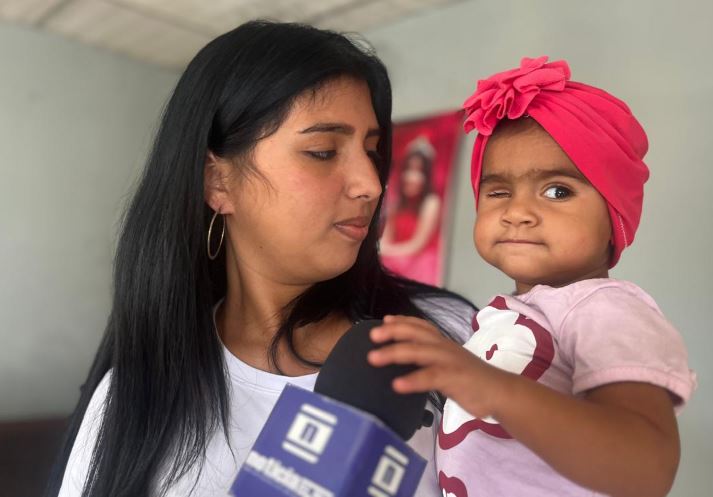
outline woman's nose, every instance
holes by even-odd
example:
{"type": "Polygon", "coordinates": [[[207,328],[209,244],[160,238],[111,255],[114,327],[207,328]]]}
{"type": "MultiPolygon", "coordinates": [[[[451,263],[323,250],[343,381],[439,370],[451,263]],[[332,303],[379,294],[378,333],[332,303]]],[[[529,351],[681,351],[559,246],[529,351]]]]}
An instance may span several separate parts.
{"type": "Polygon", "coordinates": [[[347,189],[347,193],[350,198],[362,198],[366,200],[377,200],[382,193],[382,189],[377,166],[368,152],[364,152],[357,155],[354,159],[348,166],[349,170],[347,174],[348,180],[347,189]]]}

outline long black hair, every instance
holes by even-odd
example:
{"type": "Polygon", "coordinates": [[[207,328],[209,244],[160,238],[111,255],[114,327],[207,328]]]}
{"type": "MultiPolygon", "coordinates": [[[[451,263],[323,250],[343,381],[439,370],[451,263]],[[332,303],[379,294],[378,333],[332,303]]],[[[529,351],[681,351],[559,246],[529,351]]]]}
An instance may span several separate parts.
{"type": "MultiPolygon", "coordinates": [[[[279,128],[296,97],[342,75],[367,82],[381,132],[379,146],[381,183],[388,177],[391,154],[391,89],[386,69],[367,47],[342,35],[299,24],[252,21],[212,41],[191,60],[170,98],[140,183],[126,213],[114,263],[113,303],[106,330],[82,392],[48,488],[48,495],[57,495],[72,447],[93,392],[110,369],[108,393],[83,495],[92,497],[145,496],[154,485],[160,468],[163,492],[195,464],[201,464],[209,438],[220,429],[227,438],[229,393],[222,347],[212,321],[212,308],[226,293],[226,272],[224,256],[212,261],[207,257],[205,242],[211,210],[204,201],[204,165],[208,150],[222,157],[239,157],[250,152],[257,142],[279,128]]],[[[318,320],[339,311],[355,320],[399,313],[426,317],[415,297],[446,294],[440,290],[401,279],[385,272],[378,259],[377,213],[352,269],[330,280],[317,283],[291,303],[273,343],[285,340],[294,354],[293,329],[318,320]]]]}

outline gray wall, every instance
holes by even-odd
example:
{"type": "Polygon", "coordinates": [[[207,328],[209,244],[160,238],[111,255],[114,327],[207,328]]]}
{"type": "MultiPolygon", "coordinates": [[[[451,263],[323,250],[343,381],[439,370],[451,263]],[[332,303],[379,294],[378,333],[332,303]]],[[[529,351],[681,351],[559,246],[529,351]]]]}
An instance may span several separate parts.
{"type": "MultiPolygon", "coordinates": [[[[682,464],[672,496],[710,495],[713,490],[713,364],[710,360],[713,342],[708,312],[713,294],[713,266],[710,253],[713,240],[710,199],[713,182],[710,134],[713,129],[713,42],[713,3],[707,1],[605,0],[594,2],[510,0],[462,2],[436,13],[414,18],[388,28],[366,33],[389,69],[394,83],[395,120],[456,108],[473,92],[477,79],[517,65],[522,56],[548,55],[569,60],[574,79],[603,87],[627,101],[648,132],[651,146],[646,160],[653,174],[646,187],[643,219],[633,247],[627,250],[612,276],[632,280],[648,291],[683,335],[689,349],[690,363],[697,372],[700,386],[679,420],[683,444],[682,464]]],[[[512,290],[512,283],[479,260],[471,239],[474,211],[469,176],[470,135],[461,149],[448,281],[449,286],[483,306],[496,292],[512,290]]]]}
{"type": "Polygon", "coordinates": [[[119,214],[145,154],[153,126],[178,75],[35,31],[0,24],[0,416],[0,420],[66,414],[72,410],[105,324],[110,302],[111,260],[119,214]]]}

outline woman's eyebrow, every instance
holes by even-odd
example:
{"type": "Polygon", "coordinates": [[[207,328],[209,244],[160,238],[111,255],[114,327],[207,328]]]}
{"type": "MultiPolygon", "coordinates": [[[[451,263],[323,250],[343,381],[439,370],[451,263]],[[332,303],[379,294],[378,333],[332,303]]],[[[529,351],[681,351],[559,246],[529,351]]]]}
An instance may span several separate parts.
{"type": "MultiPolygon", "coordinates": [[[[335,133],[347,135],[351,135],[355,133],[355,128],[349,124],[343,123],[318,123],[298,132],[301,134],[315,133],[319,132],[330,133],[335,133]]],[[[375,136],[379,137],[382,134],[378,128],[372,128],[367,133],[367,138],[375,136]]]]}

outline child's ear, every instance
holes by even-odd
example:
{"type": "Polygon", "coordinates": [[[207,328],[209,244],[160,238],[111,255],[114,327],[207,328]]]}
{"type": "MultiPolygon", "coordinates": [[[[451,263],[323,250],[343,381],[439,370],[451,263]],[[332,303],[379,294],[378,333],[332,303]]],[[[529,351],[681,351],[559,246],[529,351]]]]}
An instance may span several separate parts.
{"type": "Polygon", "coordinates": [[[209,150],[206,155],[204,170],[204,197],[205,201],[213,210],[222,214],[228,214],[233,213],[235,209],[230,196],[230,172],[234,166],[231,162],[218,156],[209,150]]]}
{"type": "Polygon", "coordinates": [[[609,241],[608,250],[608,261],[611,262],[613,255],[615,251],[615,246],[614,239],[613,235],[612,235],[609,241]]]}

